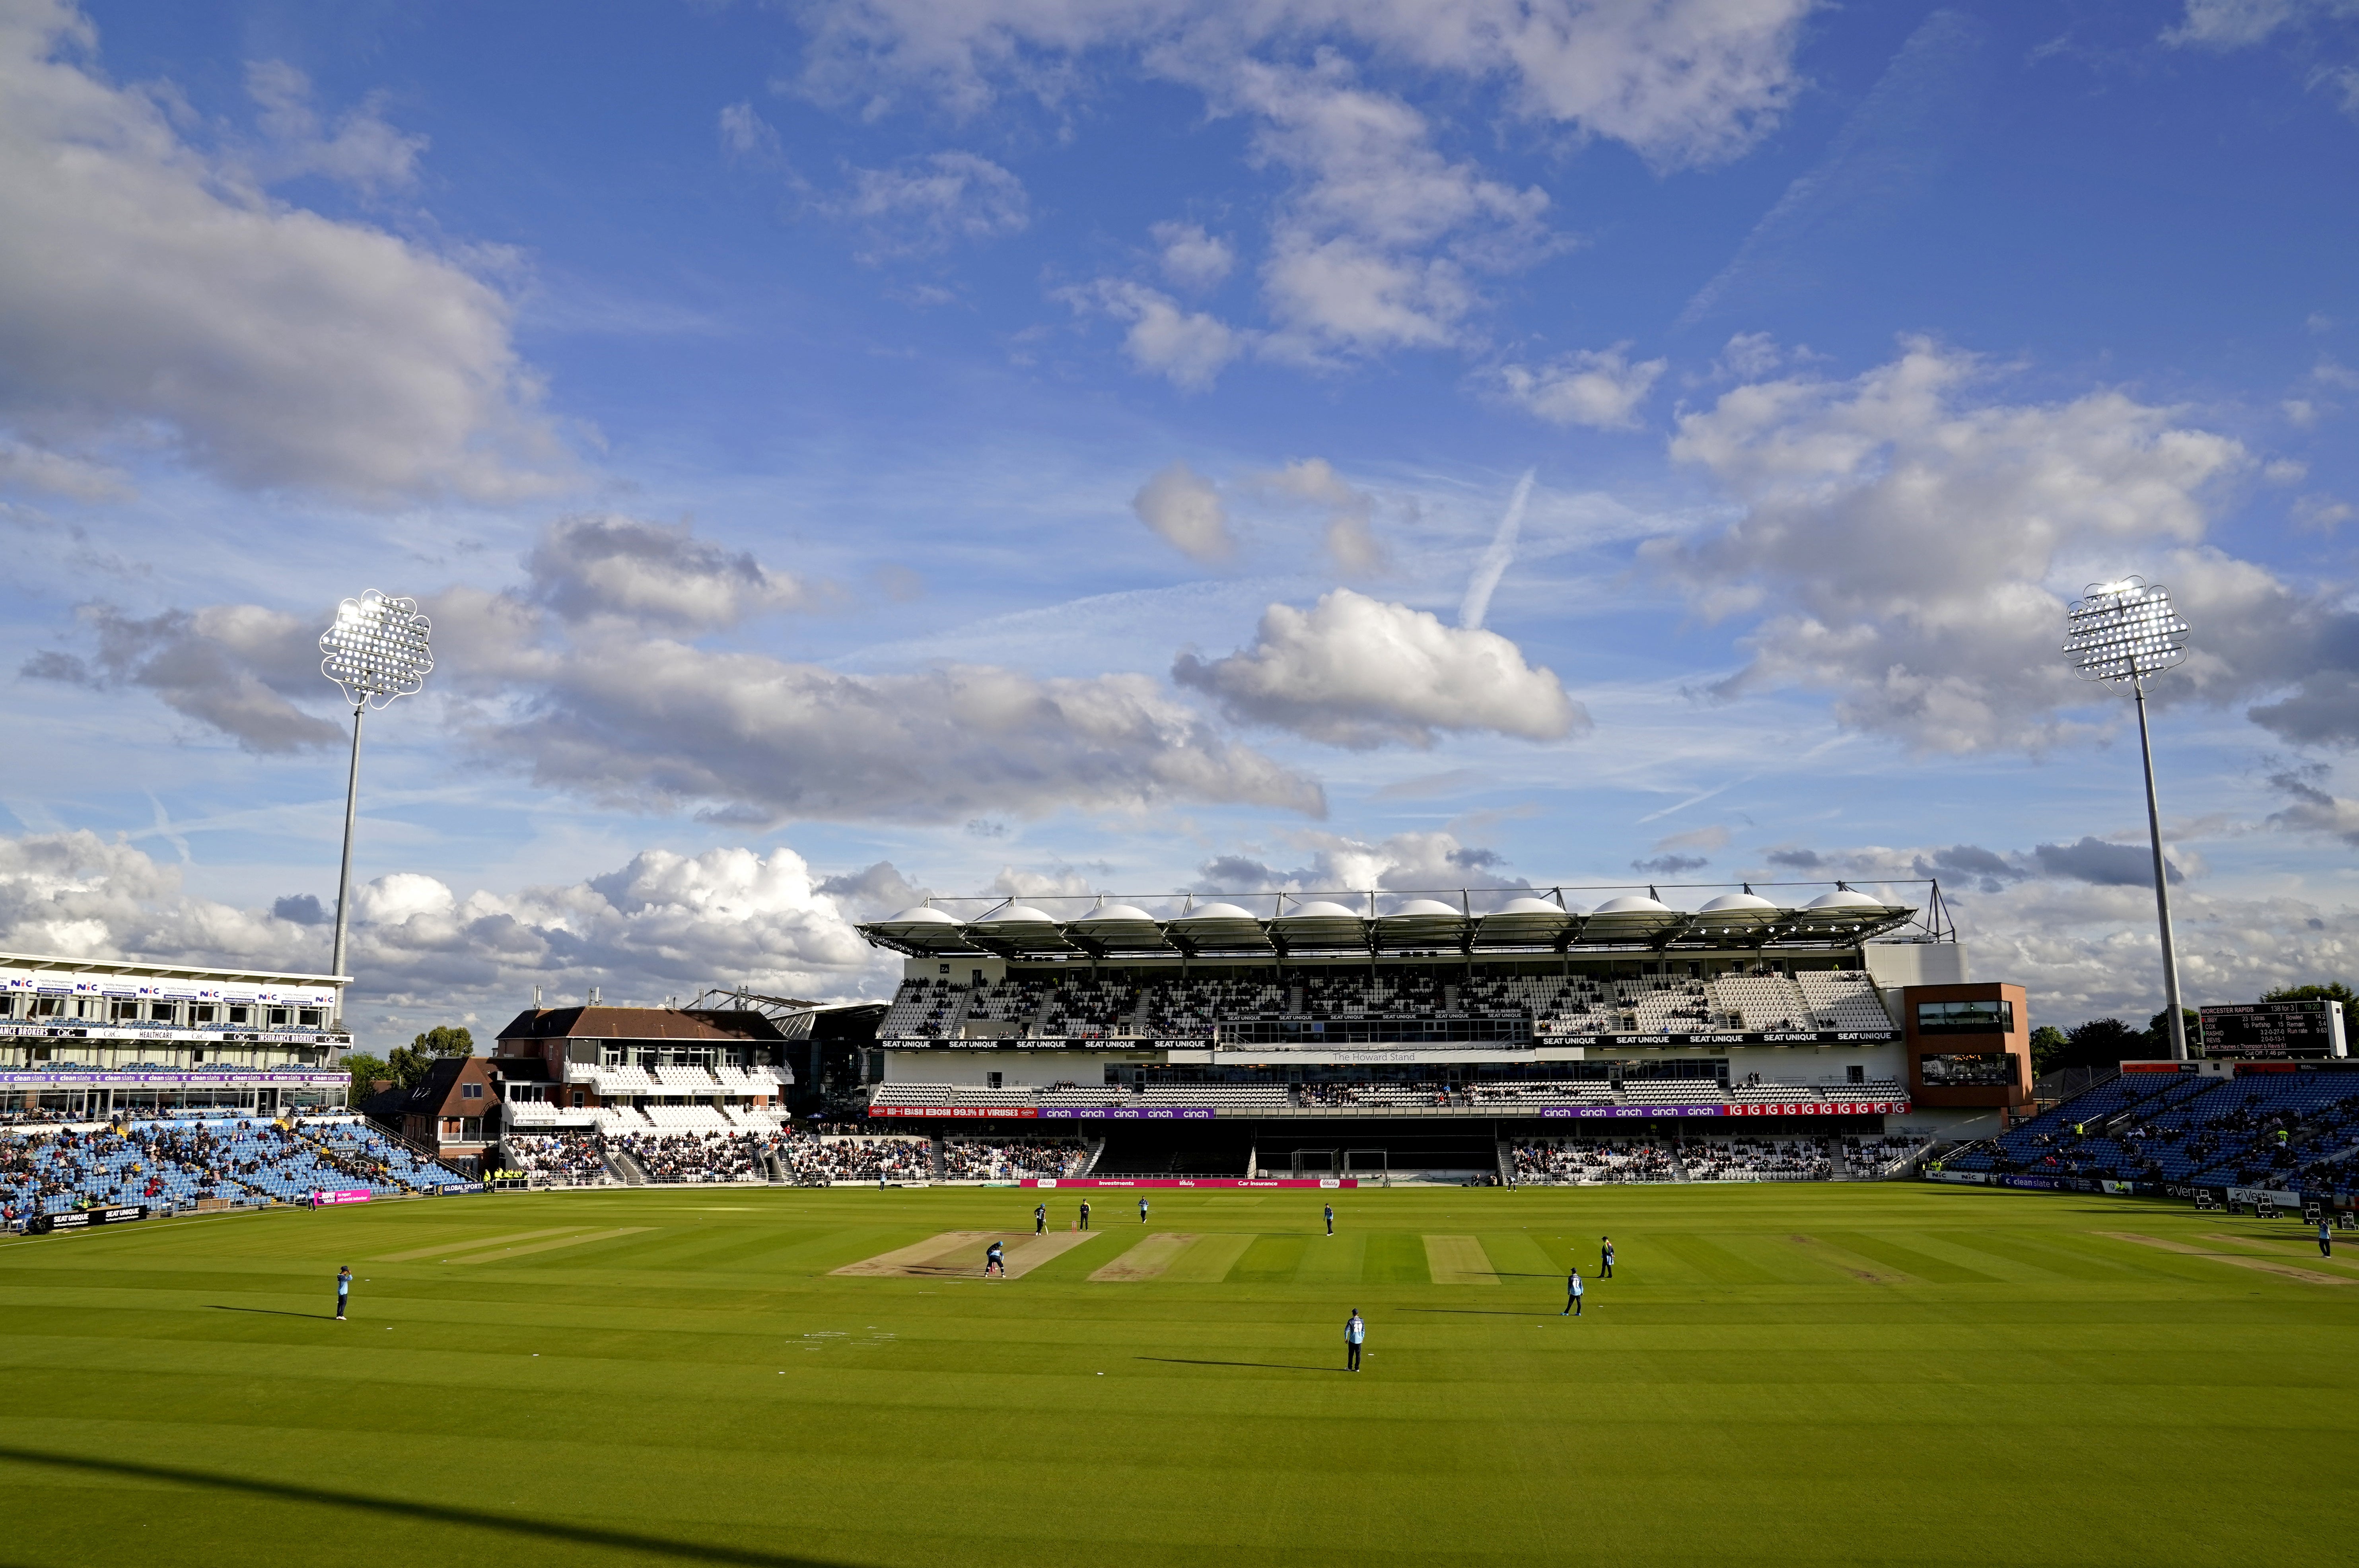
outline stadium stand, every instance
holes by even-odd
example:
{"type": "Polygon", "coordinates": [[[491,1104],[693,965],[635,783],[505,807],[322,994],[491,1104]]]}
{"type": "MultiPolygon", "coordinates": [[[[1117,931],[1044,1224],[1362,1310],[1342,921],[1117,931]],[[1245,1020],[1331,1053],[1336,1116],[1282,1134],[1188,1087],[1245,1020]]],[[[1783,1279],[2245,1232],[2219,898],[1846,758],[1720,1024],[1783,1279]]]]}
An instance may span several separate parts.
{"type": "Polygon", "coordinates": [[[1514,1151],[1513,1175],[1517,1184],[1578,1184],[1674,1182],[1685,1179],[1671,1149],[1649,1143],[1563,1139],[1518,1144],[1514,1151]]]}
{"type": "Polygon", "coordinates": [[[511,1133],[505,1143],[516,1168],[525,1172],[530,1184],[537,1186],[612,1185],[617,1181],[607,1165],[601,1140],[592,1133],[511,1133]]]}
{"type": "Polygon", "coordinates": [[[782,1133],[776,1135],[768,1145],[786,1180],[796,1185],[822,1186],[836,1183],[874,1184],[881,1180],[897,1184],[918,1184],[931,1181],[934,1175],[930,1139],[882,1136],[832,1138],[782,1133]]]}
{"type": "Polygon", "coordinates": [[[1906,1104],[1904,1087],[1888,1080],[1834,1085],[1754,1085],[1725,1089],[1712,1078],[1632,1079],[1617,1085],[1597,1080],[1542,1079],[1446,1080],[1430,1077],[1388,1080],[1336,1078],[1297,1083],[1215,1081],[1086,1086],[1070,1083],[1027,1087],[897,1082],[876,1085],[870,1095],[870,1108],[989,1107],[1032,1110],[1045,1108],[1197,1106],[1250,1110],[1310,1112],[1362,1108],[1492,1112],[1547,1106],[1729,1109],[1749,1107],[1824,1115],[1850,1106],[1906,1104]]]}
{"type": "Polygon", "coordinates": [[[1688,1179],[1695,1181],[1812,1181],[1831,1179],[1832,1164],[1822,1143],[1807,1139],[1705,1138],[1683,1150],[1683,1161],[1688,1179]]]}
{"type": "Polygon", "coordinates": [[[608,1152],[630,1162],[649,1182],[658,1184],[768,1182],[769,1176],[761,1144],[742,1133],[701,1130],[624,1133],[606,1141],[608,1152]]]}
{"type": "Polygon", "coordinates": [[[1088,1151],[1076,1141],[1010,1140],[952,1137],[942,1140],[940,1146],[941,1174],[946,1181],[1004,1181],[1079,1174],[1089,1160],[1088,1151]]]}
{"type": "Polygon", "coordinates": [[[2064,1177],[2201,1188],[2250,1187],[2343,1194],[2359,1185],[2359,1070],[2245,1071],[2228,1077],[2192,1072],[2125,1072],[1993,1139],[1949,1152],[1941,1160],[1943,1171],[2045,1178],[2064,1177]]]}
{"type": "Polygon", "coordinates": [[[238,1120],[156,1119],[95,1129],[32,1130],[0,1138],[0,1217],[14,1227],[37,1215],[116,1205],[176,1209],[210,1202],[230,1205],[303,1202],[315,1191],[367,1191],[376,1197],[433,1193],[463,1185],[466,1179],[352,1118],[332,1118],[292,1124],[238,1120]]]}
{"type": "Polygon", "coordinates": [[[1889,1030],[1892,1022],[1871,976],[1861,970],[1806,970],[1788,977],[1760,967],[1756,972],[1703,979],[1622,979],[1472,974],[1455,984],[1424,974],[1388,976],[1347,968],[1325,973],[1251,969],[1241,976],[1065,976],[1014,972],[974,988],[936,976],[905,979],[877,1029],[880,1041],[941,1039],[960,1036],[1023,1038],[1212,1037],[1258,1023],[1462,1021],[1513,1024],[1538,1038],[1608,1031],[1650,1033],[1753,1031],[1889,1030]]]}

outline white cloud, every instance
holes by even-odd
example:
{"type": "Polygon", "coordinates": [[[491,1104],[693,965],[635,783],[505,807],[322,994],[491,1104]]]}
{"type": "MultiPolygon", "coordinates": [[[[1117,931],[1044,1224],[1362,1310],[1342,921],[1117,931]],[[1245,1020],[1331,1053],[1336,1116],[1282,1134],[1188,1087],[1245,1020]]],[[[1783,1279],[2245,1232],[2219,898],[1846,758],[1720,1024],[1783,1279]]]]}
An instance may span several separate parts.
{"type": "Polygon", "coordinates": [[[1502,366],[1497,374],[1509,400],[1538,417],[1557,425],[1580,425],[1606,430],[1636,427],[1636,412],[1669,363],[1661,358],[1631,363],[1626,342],[1603,351],[1579,351],[1536,368],[1514,364],[1502,366]]]}
{"type": "Polygon", "coordinates": [[[2200,549],[2214,486],[2249,465],[2234,439],[2180,425],[2178,413],[2105,390],[2052,406],[1973,402],[1992,373],[1971,356],[1911,340],[1897,360],[1845,383],[1799,377],[1734,387],[1710,408],[1681,416],[1671,455],[1707,470],[1745,510],[1737,524],[1703,539],[1650,541],[1647,557],[1681,581],[1705,616],[1756,615],[1751,664],[1721,689],[1730,695],[1758,686],[1798,685],[1832,690],[1846,725],[1894,734],[1920,751],[1954,752],[2047,743],[2063,732],[2056,710],[2091,700],[2057,655],[2065,603],[2082,583],[2137,569],[2169,579],[2193,615],[2202,607],[2205,652],[2180,678],[2217,699],[2299,672],[2261,645],[2265,615],[2281,629],[2293,597],[2259,570],[2200,549]]]}
{"type": "Polygon", "coordinates": [[[718,653],[638,636],[589,635],[538,658],[529,676],[505,686],[467,728],[484,752],[527,770],[536,780],[630,810],[694,806],[712,819],[766,824],[787,819],[954,821],[992,810],[1036,816],[1064,807],[1131,811],[1186,801],[1247,804],[1324,815],[1317,784],[1226,738],[1145,675],[1042,679],[1003,668],[965,665],[898,675],[853,675],[749,653],[718,653]]]}
{"type": "Polygon", "coordinates": [[[1271,866],[1257,853],[1239,852],[1220,856],[1201,865],[1197,893],[1282,892],[1298,893],[1364,892],[1431,892],[1453,889],[1523,887],[1526,880],[1506,872],[1503,857],[1489,849],[1467,845],[1449,831],[1407,832],[1372,843],[1332,833],[1304,831],[1288,836],[1298,848],[1310,851],[1309,863],[1290,870],[1271,866]]]}
{"type": "MultiPolygon", "coordinates": [[[[1098,6],[1023,0],[825,0],[800,13],[813,38],[803,86],[815,96],[879,113],[899,90],[918,89],[928,105],[973,114],[1010,90],[1060,103],[1103,70],[1132,70],[1201,91],[1212,114],[1251,119],[1253,157],[1295,176],[1274,213],[1260,281],[1273,329],[1252,341],[1259,353],[1287,362],[1326,368],[1397,350],[1479,346],[1480,275],[1527,266],[1561,243],[1543,228],[1549,196],[1486,178],[1473,163],[1445,157],[1425,115],[1375,82],[1388,74],[1446,79],[1484,105],[1504,100],[1512,115],[1552,137],[1565,128],[1628,144],[1662,169],[1714,163],[1740,153],[1773,124],[1799,86],[1791,54],[1812,0],[1403,0],[1374,5],[1338,0],[1276,0],[1240,8],[1202,0],[1122,0],[1098,6]]],[[[1228,272],[1229,250],[1190,225],[1158,225],[1166,276],[1180,287],[1203,287],[1228,272]]]]}
{"type": "Polygon", "coordinates": [[[527,562],[537,599],[570,621],[611,615],[692,632],[732,626],[752,615],[809,606],[813,596],[805,586],[787,575],[767,570],[747,551],[732,555],[708,541],[696,539],[687,523],[668,526],[617,514],[604,514],[564,518],[549,528],[527,562]]]}
{"type": "MultiPolygon", "coordinates": [[[[573,994],[594,983],[614,1000],[690,993],[712,982],[744,983],[781,994],[832,997],[873,988],[883,967],[852,926],[853,915],[795,851],[719,848],[690,857],[662,849],[643,850],[615,871],[571,884],[460,894],[435,877],[396,871],[355,889],[351,960],[363,1020],[401,1006],[495,1012],[527,1002],[534,983],[573,994]]],[[[326,967],[327,926],[200,899],[181,889],[179,867],[158,864],[136,847],[82,832],[0,838],[0,943],[16,951],[201,964],[240,963],[315,972],[326,967]]],[[[310,912],[311,899],[281,901],[310,912]]]]}
{"type": "Polygon", "coordinates": [[[1149,72],[1191,80],[1264,50],[1276,55],[1315,38],[1334,51],[1359,45],[1368,60],[1444,73],[1481,87],[1501,88],[1519,116],[1624,142],[1664,167],[1715,162],[1741,152],[1773,124],[1799,85],[1791,53],[1814,0],[1657,0],[1648,4],[1601,4],[1594,0],[1407,0],[1376,5],[1344,0],[1277,0],[1245,8],[1201,0],[1122,0],[1100,6],[1039,3],[1036,0],[836,0],[803,13],[814,38],[804,85],[820,97],[872,102],[876,92],[908,84],[957,113],[977,112],[1006,87],[1049,99],[1062,97],[1090,58],[1110,50],[1135,56],[1149,72]]]}
{"type": "Polygon", "coordinates": [[[19,487],[85,501],[121,499],[133,492],[124,474],[101,464],[33,446],[0,436],[0,490],[19,487]]]}
{"type": "Polygon", "coordinates": [[[1284,728],[1330,744],[1361,749],[1398,741],[1422,747],[1433,745],[1436,730],[1492,731],[1535,740],[1557,740],[1589,727],[1586,712],[1567,696],[1552,671],[1528,666],[1515,643],[1494,633],[1448,627],[1432,614],[1336,588],[1306,612],[1279,603],[1265,610],[1255,646],[1209,663],[1184,654],[1174,666],[1175,679],[1216,696],[1237,720],[1284,728]]]}
{"type": "Polygon", "coordinates": [[[1471,163],[1451,163],[1432,146],[1426,117],[1396,97],[1361,88],[1343,63],[1329,56],[1307,70],[1248,61],[1224,66],[1204,84],[1217,102],[1258,118],[1256,146],[1264,159],[1295,169],[1301,182],[1280,207],[1263,276],[1266,300],[1278,328],[1264,347],[1273,357],[1307,362],[1401,348],[1439,347],[1462,341],[1463,320],[1480,302],[1468,273],[1526,265],[1550,248],[1540,223],[1549,199],[1537,188],[1518,190],[1483,178],[1471,163]]]}
{"type": "MultiPolygon", "coordinates": [[[[508,303],[462,267],[382,231],[280,204],[265,196],[230,160],[210,158],[180,140],[151,98],[112,87],[74,60],[95,50],[95,30],[62,0],[27,0],[0,14],[0,416],[22,441],[63,451],[136,431],[168,431],[189,460],[239,485],[322,489],[375,501],[453,494],[494,501],[547,489],[562,455],[532,408],[538,388],[510,343],[508,303]]],[[[383,140],[351,122],[302,155],[324,172],[386,180],[411,143],[383,140]]]]}
{"type": "Polygon", "coordinates": [[[288,699],[290,692],[315,698],[326,688],[319,675],[318,634],[327,617],[310,623],[290,615],[253,606],[215,606],[194,611],[169,611],[139,619],[103,602],[80,606],[76,619],[95,646],[90,657],[52,650],[35,656],[19,672],[27,677],[60,681],[103,690],[128,687],[150,690],[171,710],[230,736],[247,751],[267,755],[341,743],[349,734],[342,726],[305,711],[288,699]]]}
{"type": "MultiPolygon", "coordinates": [[[[1927,891],[1904,881],[1937,877],[1977,976],[2022,982],[2031,993],[2031,1023],[2068,1027],[2096,1016],[2120,1016],[2141,1029],[2164,1004],[2148,847],[2143,838],[2116,844],[2085,835],[2076,841],[2002,853],[1969,844],[1912,849],[1868,847],[1824,852],[1781,850],[1768,856],[1770,865],[1813,877],[1843,877],[1863,889],[1908,904],[1921,904],[1927,891]]],[[[2184,997],[2189,1005],[2248,1001],[2277,987],[2350,979],[2359,968],[2359,907],[2321,903],[2299,893],[2242,898],[2211,892],[2201,879],[2201,860],[2183,841],[2172,840],[2169,851],[2174,872],[2172,903],[2184,997]]],[[[2359,806],[2332,822],[2272,821],[2294,831],[2332,832],[2359,827],[2359,806]]],[[[2297,782],[2315,783],[2321,775],[2297,769],[2297,782]]]]}
{"type": "Polygon", "coordinates": [[[1207,563],[1218,563],[1234,555],[1234,542],[1228,532],[1225,511],[1217,489],[1182,461],[1176,461],[1151,477],[1132,500],[1133,511],[1150,529],[1191,558],[1207,563]]]}
{"type": "Polygon", "coordinates": [[[747,101],[723,106],[717,117],[717,130],[723,149],[734,157],[750,159],[777,158],[782,152],[779,135],[747,101]]]}
{"type": "MultiPolygon", "coordinates": [[[[527,561],[528,581],[510,594],[458,587],[422,600],[434,624],[437,664],[432,688],[460,736],[482,754],[529,773],[537,781],[631,810],[694,809],[708,820],[766,825],[790,818],[956,822],[989,811],[1038,816],[1065,807],[1130,812],[1185,802],[1246,804],[1323,816],[1326,805],[1318,783],[1230,740],[1201,714],[1144,674],[1048,680],[990,665],[953,665],[902,674],[856,675],[746,651],[716,652],[663,633],[705,632],[792,600],[787,580],[676,531],[609,517],[555,524],[527,561]]],[[[245,605],[136,618],[96,605],[84,613],[95,656],[45,653],[26,668],[31,676],[151,688],[172,708],[262,752],[330,743],[344,731],[289,703],[288,693],[320,701],[314,621],[245,605]]]]}
{"type": "Polygon", "coordinates": [[[1234,266],[1234,250],[1225,239],[1209,234],[1200,224],[1168,222],[1153,224],[1150,232],[1159,249],[1159,265],[1166,277],[1178,287],[1199,290],[1212,287],[1226,278],[1234,266]]]}
{"type": "Polygon", "coordinates": [[[1325,459],[1299,460],[1281,470],[1257,476],[1256,482],[1266,490],[1323,507],[1330,514],[1324,545],[1339,570],[1361,577],[1382,570],[1386,562],[1386,552],[1373,532],[1375,498],[1349,484],[1325,459]]]}
{"type": "Polygon", "coordinates": [[[256,172],[266,179],[283,179],[309,174],[340,180],[367,191],[408,188],[417,181],[417,160],[429,146],[426,136],[399,131],[382,118],[383,95],[374,95],[328,127],[313,103],[312,85],[305,73],[282,60],[250,62],[245,89],[259,111],[259,124],[271,141],[256,172]]]}
{"type": "Polygon", "coordinates": [[[2230,49],[2260,43],[2281,29],[2336,16],[2359,16],[2359,5],[2351,0],[2187,0],[2180,25],[2164,32],[2164,40],[2172,44],[2230,49]]]}
{"type": "Polygon", "coordinates": [[[852,168],[853,189],[826,210],[862,227],[866,237],[863,260],[919,254],[942,250],[956,243],[984,241],[1023,231],[1029,223],[1028,198],[1020,180],[1006,168],[976,155],[953,149],[910,160],[894,168],[852,168]]]}
{"type": "MultiPolygon", "coordinates": [[[[2359,0],[2187,0],[2181,22],[2160,35],[2166,44],[2225,51],[2259,45],[2284,32],[2303,35],[2304,55],[2314,56],[2333,26],[2359,20],[2359,0]]],[[[2310,89],[2326,88],[2334,92],[2343,112],[2359,118],[2359,66],[2346,60],[2343,64],[2305,62],[2304,86],[2310,89]]],[[[2346,52],[2353,42],[2346,30],[2335,42],[2346,52]]]]}
{"type": "Polygon", "coordinates": [[[1130,324],[1124,343],[1125,353],[1141,372],[1162,374],[1185,392],[1206,391],[1227,364],[1245,350],[1249,339],[1208,312],[1190,311],[1159,290],[1123,279],[1103,278],[1085,287],[1061,290],[1060,296],[1078,310],[1095,310],[1130,324]]]}

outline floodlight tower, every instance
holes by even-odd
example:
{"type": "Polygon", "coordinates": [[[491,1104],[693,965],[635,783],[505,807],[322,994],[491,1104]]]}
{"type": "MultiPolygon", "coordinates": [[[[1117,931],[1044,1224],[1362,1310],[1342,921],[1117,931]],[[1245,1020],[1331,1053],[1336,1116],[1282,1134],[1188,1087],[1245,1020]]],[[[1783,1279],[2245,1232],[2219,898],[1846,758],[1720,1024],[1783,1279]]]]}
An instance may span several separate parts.
{"type": "Polygon", "coordinates": [[[429,652],[429,622],[412,598],[386,596],[373,589],[358,598],[342,600],[334,622],[320,637],[322,674],[341,689],[353,708],[353,726],[339,889],[337,896],[331,974],[343,975],[356,809],[357,777],[364,715],[371,707],[384,708],[398,697],[417,693],[433,666],[429,652]]]}
{"type": "Polygon", "coordinates": [[[2140,735],[2158,918],[2171,1058],[2183,1061],[2189,1056],[2180,997],[2143,680],[2183,662],[2189,624],[2174,610],[2168,589],[2135,576],[2092,586],[2070,606],[2064,651],[2082,679],[2131,683],[2135,696],[2140,735]]]}

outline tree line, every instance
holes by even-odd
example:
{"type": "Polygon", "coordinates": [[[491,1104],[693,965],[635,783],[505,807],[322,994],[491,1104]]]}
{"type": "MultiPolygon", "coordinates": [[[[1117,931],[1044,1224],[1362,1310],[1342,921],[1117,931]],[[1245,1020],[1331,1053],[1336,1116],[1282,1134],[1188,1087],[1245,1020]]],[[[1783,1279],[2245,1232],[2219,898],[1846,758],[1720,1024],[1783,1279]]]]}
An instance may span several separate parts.
{"type": "Polygon", "coordinates": [[[462,1026],[437,1026],[415,1036],[409,1045],[396,1047],[386,1058],[364,1052],[348,1054],[344,1063],[351,1074],[350,1103],[356,1105],[372,1093],[375,1082],[388,1080],[403,1090],[414,1088],[427,1077],[436,1059],[473,1055],[474,1043],[470,1030],[462,1026]]]}
{"type": "MultiPolygon", "coordinates": [[[[2168,1009],[2155,1013],[2144,1031],[2112,1017],[2090,1020],[2068,1031],[2047,1024],[2035,1029],[2029,1041],[2036,1076],[2068,1068],[2114,1066],[2123,1060],[2158,1059],[2169,1056],[2168,1009]]],[[[2352,1016],[2354,994],[2346,984],[2337,982],[2284,988],[2264,993],[2259,1001],[2332,1000],[2343,1002],[2347,1021],[2352,1016]]],[[[2197,1010],[2181,1009],[2190,1049],[2200,1038],[2197,1010]]]]}

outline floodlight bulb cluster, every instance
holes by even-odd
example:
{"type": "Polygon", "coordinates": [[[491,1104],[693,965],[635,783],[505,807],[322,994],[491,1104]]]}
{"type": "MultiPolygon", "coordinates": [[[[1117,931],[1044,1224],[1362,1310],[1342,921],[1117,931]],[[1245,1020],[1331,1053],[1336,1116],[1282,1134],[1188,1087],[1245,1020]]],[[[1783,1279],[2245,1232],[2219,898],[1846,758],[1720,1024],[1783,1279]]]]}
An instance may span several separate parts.
{"type": "Polygon", "coordinates": [[[2136,679],[2175,666],[2184,659],[2189,625],[2174,610],[2168,589],[2134,577],[2092,586],[2070,608],[2064,652],[2072,661],[2076,673],[2085,679],[2114,681],[2136,679]]]}
{"type": "Polygon", "coordinates": [[[430,623],[412,598],[387,596],[373,589],[358,598],[342,600],[334,622],[320,639],[322,675],[341,687],[353,706],[384,707],[398,697],[417,693],[433,666],[429,648],[430,623]]]}

